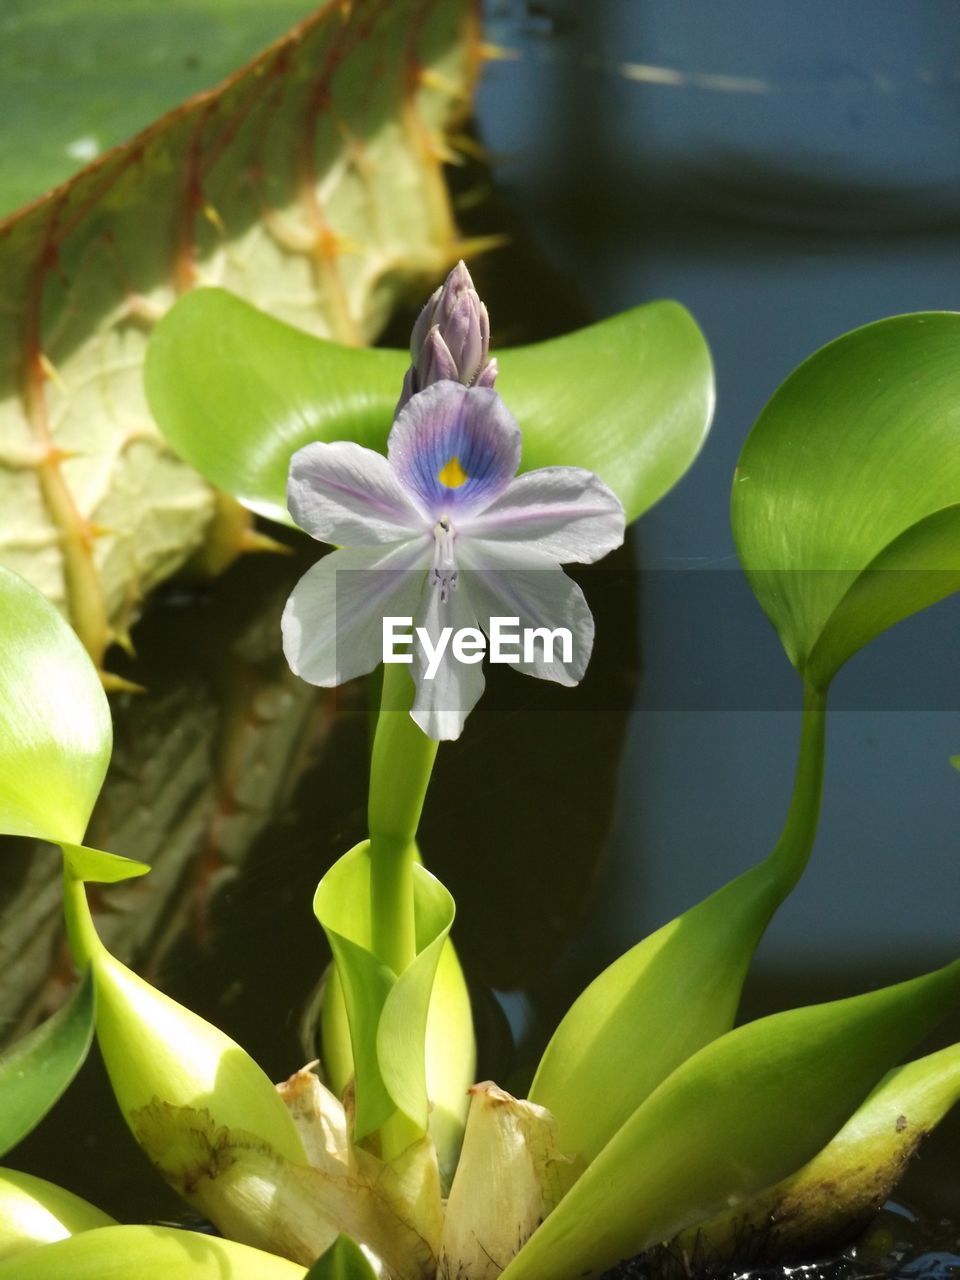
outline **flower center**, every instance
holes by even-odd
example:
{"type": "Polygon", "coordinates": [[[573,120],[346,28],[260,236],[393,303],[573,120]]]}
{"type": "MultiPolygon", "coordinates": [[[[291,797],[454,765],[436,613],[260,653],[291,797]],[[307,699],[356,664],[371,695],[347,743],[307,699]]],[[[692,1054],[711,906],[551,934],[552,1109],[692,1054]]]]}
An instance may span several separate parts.
{"type": "Polygon", "coordinates": [[[437,474],[437,478],[441,484],[448,488],[453,489],[461,487],[469,478],[455,454],[440,469],[437,474]]]}
{"type": "Polygon", "coordinates": [[[432,573],[432,582],[440,591],[442,604],[447,602],[450,591],[456,589],[458,577],[454,552],[455,534],[448,520],[445,516],[437,524],[434,529],[435,546],[432,573]]]}

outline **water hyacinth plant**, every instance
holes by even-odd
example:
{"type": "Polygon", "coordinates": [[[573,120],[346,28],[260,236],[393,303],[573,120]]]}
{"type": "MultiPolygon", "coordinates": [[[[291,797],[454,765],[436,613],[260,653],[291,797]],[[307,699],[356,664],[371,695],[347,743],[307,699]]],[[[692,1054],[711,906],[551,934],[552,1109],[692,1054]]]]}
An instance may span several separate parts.
{"type": "MultiPolygon", "coordinates": [[[[743,978],[768,921],[801,876],[816,839],[830,681],[843,662],[882,630],[958,586],[960,486],[953,405],[960,390],[960,315],[903,316],[851,333],[809,359],[773,397],[746,444],[734,486],[733,521],[744,569],[803,680],[803,708],[794,792],[780,838],[767,858],[633,947],[589,985],[554,1031],[525,1100],[474,1077],[475,1045],[468,993],[452,940],[454,899],[421,861],[416,838],[439,740],[458,736],[483,686],[477,654],[505,615],[538,634],[509,664],[569,685],[585,674],[593,636],[588,601],[559,565],[599,559],[694,460],[713,407],[709,360],[695,325],[676,304],[656,304],[548,344],[491,355],[487,313],[462,262],[428,303],[414,329],[410,354],[351,350],[308,338],[213,289],[186,296],[157,329],[147,368],[147,387],[158,421],[195,465],[261,511],[280,511],[278,457],[287,456],[291,517],[317,538],[339,544],[298,583],[284,617],[284,651],[306,679],[329,684],[369,672],[383,655],[384,618],[409,618],[412,661],[386,661],[371,754],[367,840],[345,853],[321,879],[312,905],[332,951],[320,1024],[321,1058],[275,1088],[240,1046],[120,964],[97,937],[84,888],[144,873],[145,865],[82,844],[110,752],[110,718],[95,668],[58,613],[15,575],[0,571],[0,826],[60,845],[70,946],[84,979],[69,1010],[18,1053],[48,1063],[49,1087],[34,1090],[29,1126],[63,1089],[85,1052],[93,1023],[118,1102],[133,1135],[164,1178],[227,1239],[110,1223],[93,1207],[66,1206],[65,1192],[0,1175],[0,1277],[143,1275],[389,1278],[397,1280],[575,1280],[660,1246],[731,1261],[749,1228],[780,1258],[827,1238],[878,1207],[910,1154],[960,1094],[960,1048],[898,1064],[960,998],[960,961],[899,985],[734,1026],[743,978]],[[12,1230],[25,1199],[57,1218],[57,1228],[12,1230]],[[546,655],[561,627],[571,630],[570,657],[546,655]],[[451,643],[456,631],[470,631],[473,647],[451,643]]],[[[0,1090],[17,1089],[16,1072],[0,1062],[0,1090]]]]}

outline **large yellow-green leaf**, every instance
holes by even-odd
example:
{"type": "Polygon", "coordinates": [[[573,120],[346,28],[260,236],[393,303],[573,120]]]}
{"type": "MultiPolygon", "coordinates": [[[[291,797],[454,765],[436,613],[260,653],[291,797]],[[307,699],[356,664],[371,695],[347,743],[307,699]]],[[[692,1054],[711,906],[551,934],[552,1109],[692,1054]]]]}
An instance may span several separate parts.
{"type": "MultiPolygon", "coordinates": [[[[147,389],[154,416],[176,450],[212,482],[263,514],[287,523],[286,483],[291,453],[309,441],[350,439],[383,452],[409,356],[399,351],[359,351],[294,330],[221,291],[206,290],[183,299],[158,328],[151,343],[146,369],[147,389]]],[[[523,430],[523,468],[557,464],[582,466],[597,472],[621,498],[632,520],[670,490],[693,462],[709,428],[713,406],[713,366],[703,337],[690,315],[677,303],[655,301],[560,338],[522,348],[495,351],[501,371],[496,386],[523,430]]]]}
{"type": "Polygon", "coordinates": [[[757,596],[779,632],[790,660],[814,683],[824,688],[841,664],[880,631],[960,587],[960,313],[929,313],[894,317],[848,333],[813,355],[788,378],[764,409],[744,447],[733,486],[732,519],[740,557],[757,596]]]}
{"type": "Polygon", "coordinates": [[[622,1258],[636,1254],[776,1182],[806,1163],[832,1138],[883,1074],[960,999],[960,961],[926,976],[857,997],[777,1014],[729,1031],[686,1060],[640,1105],[503,1273],[504,1280],[570,1280],[599,1274],[622,1258]]]}
{"type": "Polygon", "coordinates": [[[331,0],[323,8],[220,87],[187,102],[38,202],[0,224],[0,353],[4,370],[0,400],[0,561],[24,574],[64,609],[98,662],[113,635],[122,638],[144,592],[182,565],[205,536],[215,506],[208,485],[173,456],[151,423],[140,381],[148,331],[180,292],[213,280],[315,333],[361,343],[377,332],[397,294],[415,280],[424,288],[459,252],[442,170],[444,128],[466,107],[478,53],[473,0],[331,0]]]}
{"type": "Polygon", "coordinates": [[[83,1199],[56,1185],[39,1178],[3,1167],[0,1171],[0,1260],[70,1236],[80,1232],[112,1225],[113,1219],[83,1199]]]}
{"type": "Polygon", "coordinates": [[[604,971],[583,992],[560,1023],[541,1060],[530,1091],[530,1100],[547,1108],[557,1120],[560,1150],[592,1161],[649,1094],[685,1059],[732,1027],[750,959],[772,915],[796,883],[809,858],[817,828],[822,787],[825,709],[821,699],[808,689],[793,800],[782,835],[769,857],[633,947],[604,971]]]}
{"type": "Polygon", "coordinates": [[[76,842],[82,839],[110,758],[112,731],[107,701],[91,660],[54,607],[23,579],[0,566],[0,832],[76,842]]]}
{"type": "Polygon", "coordinates": [[[894,1070],[887,1075],[826,1147],[798,1171],[752,1198],[687,1231],[674,1243],[683,1251],[707,1257],[712,1264],[723,1259],[746,1263],[794,1257],[843,1237],[883,1206],[920,1143],[960,1099],[960,1045],[954,1045],[894,1070]]]}
{"type": "Polygon", "coordinates": [[[0,1262],[0,1280],[130,1280],[134,1275],[139,1280],[304,1280],[306,1269],[275,1255],[245,1245],[199,1233],[158,1226],[105,1226],[26,1252],[0,1262]]]}

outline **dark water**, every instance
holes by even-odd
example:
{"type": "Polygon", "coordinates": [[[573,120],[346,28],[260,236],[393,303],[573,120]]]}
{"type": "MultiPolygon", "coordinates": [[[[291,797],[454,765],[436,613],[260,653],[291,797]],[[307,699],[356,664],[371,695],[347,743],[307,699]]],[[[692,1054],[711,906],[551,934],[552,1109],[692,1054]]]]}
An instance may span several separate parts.
{"type": "MultiPolygon", "coordinates": [[[[590,3],[490,3],[488,38],[510,54],[490,65],[478,96],[476,129],[491,161],[455,174],[469,231],[508,231],[512,244],[476,266],[500,343],[539,338],[655,297],[677,297],[701,322],[717,362],[718,414],[708,446],[690,474],[635,530],[631,547],[583,580],[598,620],[598,650],[584,688],[570,694],[500,671],[461,742],[441,751],[422,832],[425,857],[458,897],[457,941],[476,994],[483,1075],[521,1091],[545,1037],[581,986],[621,950],[768,852],[785,813],[794,763],[800,694],[777,641],[738,573],[726,512],[733,465],[750,425],[770,393],[800,359],[841,331],[894,312],[955,307],[960,294],[959,28],[954,0],[874,1],[868,9],[834,0],[594,0],[590,3]],[[690,613],[680,575],[717,574],[717,606],[690,613]],[[729,674],[748,657],[749,681],[729,674]]],[[[226,1028],[278,1079],[305,1058],[301,1021],[326,955],[308,904],[322,870],[363,835],[368,715],[362,688],[313,692],[287,674],[276,643],[279,609],[314,551],[297,540],[295,557],[249,560],[212,586],[174,587],[153,603],[138,631],[135,673],[151,696],[118,702],[116,763],[90,839],[156,865],[148,880],[104,896],[100,924],[111,946],[177,997],[226,1028]]],[[[823,822],[811,869],[764,939],[746,994],[744,1016],[858,991],[935,967],[957,955],[959,777],[946,762],[960,747],[955,601],[883,636],[840,677],[831,727],[823,822]]],[[[66,1099],[16,1154],[16,1166],[63,1182],[125,1220],[178,1213],[124,1132],[94,1058],[66,1099]]],[[[4,1027],[12,1034],[54,1001],[70,973],[60,936],[53,855],[10,843],[0,864],[0,957],[5,973],[4,1027]]],[[[951,1266],[957,1234],[939,1219],[960,1219],[959,1124],[951,1122],[926,1146],[902,1191],[924,1213],[887,1248],[836,1264],[914,1276],[951,1266]]],[[[934,1043],[960,1039],[959,1018],[934,1043]]]]}

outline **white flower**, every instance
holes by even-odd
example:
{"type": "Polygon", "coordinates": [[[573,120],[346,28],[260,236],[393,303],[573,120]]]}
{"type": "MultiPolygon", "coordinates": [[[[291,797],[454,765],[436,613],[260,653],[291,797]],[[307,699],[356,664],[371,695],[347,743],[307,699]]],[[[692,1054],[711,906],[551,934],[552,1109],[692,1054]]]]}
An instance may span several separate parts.
{"type": "MultiPolygon", "coordinates": [[[[573,686],[583,677],[593,644],[593,619],[580,588],[559,568],[562,562],[594,562],[622,543],[626,518],[620,501],[594,474],[581,468],[550,467],[517,476],[521,451],[520,429],[494,390],[441,380],[413,396],[399,413],[389,436],[387,457],[350,442],[308,444],[293,456],[288,483],[288,505],[294,521],[314,537],[340,546],[305,573],[287,602],[282,625],[285,656],[293,670],[310,683],[329,687],[373,670],[383,657],[383,617],[412,617],[435,645],[442,628],[478,627],[489,637],[492,617],[518,618],[520,630],[566,627],[574,637],[571,654],[533,653],[510,664],[530,674],[573,686]]],[[[415,645],[411,674],[417,687],[411,714],[424,733],[435,739],[455,739],[485,686],[481,666],[458,661],[448,652],[434,678],[428,680],[423,649],[415,645]]]]}

